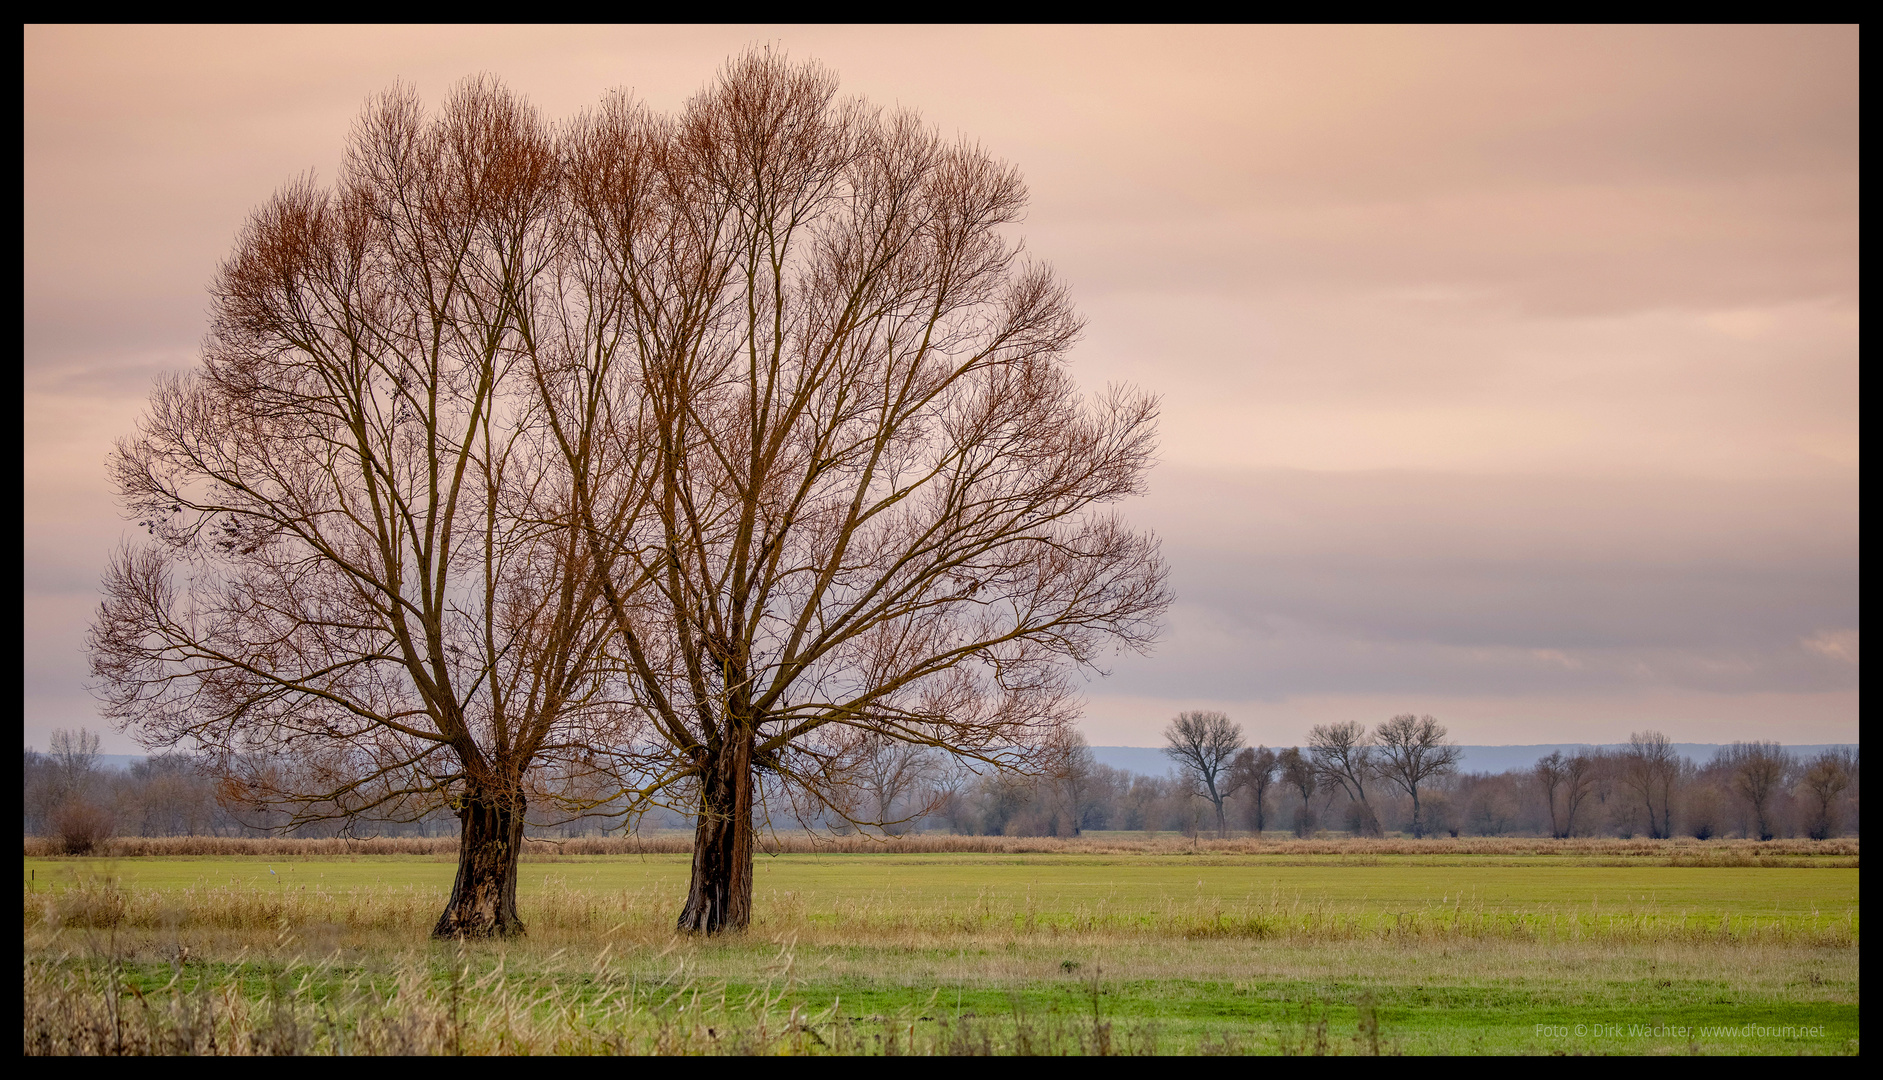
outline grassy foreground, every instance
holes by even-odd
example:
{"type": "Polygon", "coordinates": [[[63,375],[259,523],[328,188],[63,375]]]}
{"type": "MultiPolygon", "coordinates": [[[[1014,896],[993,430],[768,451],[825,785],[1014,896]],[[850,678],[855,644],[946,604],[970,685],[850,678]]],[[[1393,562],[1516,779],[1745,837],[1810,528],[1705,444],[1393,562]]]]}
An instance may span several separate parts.
{"type": "Polygon", "coordinates": [[[1672,865],[1649,854],[1633,861],[1534,851],[1495,859],[1461,850],[1354,855],[1096,853],[782,854],[760,862],[756,924],[745,934],[705,941],[674,937],[669,928],[686,883],[687,859],[669,854],[575,856],[526,863],[518,897],[530,936],[510,943],[438,944],[426,940],[455,868],[444,856],[259,856],[25,860],[25,1049],[29,1052],[723,1052],[1854,1053],[1858,1047],[1858,877],[1854,842],[1837,858],[1744,865],[1672,865]]]}

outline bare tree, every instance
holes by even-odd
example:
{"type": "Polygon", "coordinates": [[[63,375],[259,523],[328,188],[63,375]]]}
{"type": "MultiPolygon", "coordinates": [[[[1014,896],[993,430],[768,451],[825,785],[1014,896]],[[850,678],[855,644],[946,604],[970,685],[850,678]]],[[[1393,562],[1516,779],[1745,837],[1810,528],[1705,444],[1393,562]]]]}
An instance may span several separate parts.
{"type": "Polygon", "coordinates": [[[1601,764],[1600,752],[1581,751],[1567,757],[1559,750],[1540,758],[1532,770],[1544,799],[1552,837],[1565,838],[1573,835],[1576,816],[1582,804],[1593,790],[1601,764]]]}
{"type": "Polygon", "coordinates": [[[1557,791],[1563,784],[1565,776],[1565,760],[1561,751],[1557,750],[1540,758],[1532,769],[1545,805],[1550,825],[1550,835],[1555,838],[1562,838],[1567,835],[1562,826],[1558,808],[1557,791]]]}
{"type": "Polygon", "coordinates": [[[135,816],[138,834],[147,836],[207,834],[212,828],[216,815],[214,775],[193,758],[178,753],[149,757],[132,765],[125,776],[126,783],[119,796],[120,817],[135,816]]]}
{"type": "Polygon", "coordinates": [[[1518,795],[1519,773],[1512,772],[1500,774],[1471,774],[1465,777],[1458,793],[1463,803],[1463,828],[1481,835],[1501,835],[1515,829],[1521,819],[1521,801],[1518,795]]]}
{"type": "Polygon", "coordinates": [[[1583,803],[1596,789],[1607,769],[1607,758],[1600,749],[1580,751],[1568,759],[1563,766],[1564,811],[1561,834],[1564,839],[1574,834],[1576,818],[1583,803]]]}
{"type": "Polygon", "coordinates": [[[1294,823],[1294,830],[1297,836],[1305,837],[1311,829],[1313,816],[1311,800],[1318,784],[1318,776],[1311,757],[1303,753],[1299,747],[1288,747],[1277,755],[1278,772],[1283,782],[1299,792],[1301,800],[1301,808],[1294,823]]]}
{"type": "Polygon", "coordinates": [[[855,817],[891,833],[899,832],[910,823],[934,811],[945,794],[945,788],[935,784],[941,768],[937,752],[927,747],[908,743],[871,733],[861,753],[856,779],[867,796],[868,806],[855,817]]]}
{"type": "Polygon", "coordinates": [[[1208,711],[1187,711],[1180,714],[1165,727],[1166,745],[1163,750],[1200,795],[1210,801],[1217,817],[1220,836],[1227,836],[1227,819],[1222,805],[1234,791],[1231,762],[1242,745],[1242,730],[1223,713],[1208,711]]]}
{"type": "Polygon", "coordinates": [[[82,727],[77,731],[55,730],[50,739],[48,759],[54,776],[54,802],[62,802],[67,799],[88,797],[95,780],[101,740],[98,734],[82,727]]]}
{"type": "Polygon", "coordinates": [[[1096,810],[1093,795],[1100,767],[1094,757],[1084,736],[1075,730],[1067,729],[1061,738],[1055,765],[1050,775],[1064,805],[1069,835],[1077,836],[1082,834],[1089,816],[1096,810]]]}
{"type": "Polygon", "coordinates": [[[1791,765],[1790,759],[1777,742],[1735,742],[1719,751],[1719,761],[1726,768],[1729,789],[1744,803],[1751,814],[1760,840],[1772,840],[1775,834],[1772,817],[1772,800],[1782,789],[1786,775],[1791,765]]]}
{"type": "Polygon", "coordinates": [[[42,809],[40,816],[48,833],[59,839],[65,854],[86,855],[112,833],[115,822],[101,791],[97,765],[100,743],[99,735],[81,727],[78,731],[56,730],[50,738],[50,752],[44,760],[45,776],[38,794],[42,809]]]}
{"type": "Polygon", "coordinates": [[[1278,759],[1275,751],[1260,745],[1257,749],[1243,749],[1232,762],[1229,788],[1250,791],[1252,800],[1251,821],[1254,830],[1259,836],[1265,829],[1266,795],[1277,773],[1278,759]]]}
{"type": "Polygon", "coordinates": [[[1005,234],[1026,203],[1019,174],[966,141],[945,141],[913,115],[837,101],[829,72],[757,51],[733,61],[713,84],[669,118],[618,95],[571,127],[563,156],[569,179],[568,273],[594,302],[538,347],[540,377],[602,580],[642,725],[619,760],[629,798],[683,789],[697,812],[694,864],[680,928],[706,932],[746,926],[752,911],[752,812],[760,783],[844,817],[862,814],[853,777],[876,737],[934,748],[980,765],[1043,772],[1076,708],[1074,671],[1115,647],[1147,648],[1168,600],[1156,540],[1126,527],[1110,505],[1141,490],[1153,455],[1155,400],[1121,388],[1082,400],[1065,366],[1081,324],[1063,287],[1005,234]]]}
{"type": "Polygon", "coordinates": [[[1631,733],[1629,747],[1623,751],[1621,778],[1625,786],[1638,798],[1646,816],[1650,838],[1663,839],[1672,836],[1672,812],[1673,790],[1680,773],[1680,759],[1673,751],[1670,740],[1660,732],[1631,733]]]}
{"type": "Polygon", "coordinates": [[[1838,810],[1838,798],[1851,786],[1856,768],[1855,757],[1847,751],[1827,750],[1812,759],[1803,771],[1800,783],[1810,802],[1810,823],[1808,831],[1811,838],[1821,840],[1837,835],[1840,826],[1838,810]]]}
{"type": "Polygon", "coordinates": [[[536,341],[582,283],[562,280],[561,163],[550,131],[531,108],[490,79],[467,80],[431,118],[408,89],[397,87],[370,104],[354,129],[335,188],[295,181],[253,215],[213,286],[213,324],[199,370],[159,382],[137,436],[120,442],[110,468],[125,505],[152,538],[113,560],[89,641],[106,713],[148,747],[199,748],[215,755],[240,800],[291,809],[290,823],[370,813],[411,819],[448,804],[462,825],[458,872],[437,936],[522,933],[515,902],[516,865],[528,804],[551,807],[556,793],[531,786],[539,764],[557,762],[560,776],[581,771],[593,747],[610,745],[611,636],[565,456],[550,439],[533,364],[536,341]]]}
{"type": "Polygon", "coordinates": [[[1376,729],[1375,740],[1379,753],[1377,772],[1401,788],[1411,797],[1413,805],[1412,829],[1415,839],[1425,835],[1419,795],[1419,785],[1428,779],[1455,771],[1463,752],[1455,745],[1447,741],[1448,731],[1431,716],[1415,717],[1408,713],[1393,717],[1376,729]]]}
{"type": "Polygon", "coordinates": [[[1310,730],[1309,744],[1318,777],[1324,786],[1337,786],[1347,794],[1352,812],[1352,822],[1358,832],[1376,836],[1380,831],[1378,819],[1366,795],[1365,783],[1377,774],[1372,741],[1363,724],[1355,721],[1327,725],[1316,725],[1310,730]]]}

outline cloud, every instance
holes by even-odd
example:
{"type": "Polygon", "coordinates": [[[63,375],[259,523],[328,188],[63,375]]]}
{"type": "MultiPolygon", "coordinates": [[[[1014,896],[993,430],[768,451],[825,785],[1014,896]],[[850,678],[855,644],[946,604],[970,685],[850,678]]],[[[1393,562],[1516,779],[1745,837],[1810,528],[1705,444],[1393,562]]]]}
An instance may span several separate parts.
{"type": "MultiPolygon", "coordinates": [[[[1802,640],[1801,644],[1809,650],[1855,669],[1860,662],[1859,631],[1855,629],[1848,630],[1822,631],[1802,640]]],[[[1854,681],[1854,669],[1851,674],[1854,681]]]]}
{"type": "Polygon", "coordinates": [[[1281,470],[1205,470],[1165,466],[1130,518],[1162,535],[1177,599],[1167,636],[1152,658],[1120,658],[1103,692],[1242,699],[1403,690],[1457,695],[1578,695],[1624,688],[1813,693],[1854,689],[1858,604],[1855,493],[1840,481],[1803,482],[1437,474],[1413,472],[1321,473],[1281,470]]]}

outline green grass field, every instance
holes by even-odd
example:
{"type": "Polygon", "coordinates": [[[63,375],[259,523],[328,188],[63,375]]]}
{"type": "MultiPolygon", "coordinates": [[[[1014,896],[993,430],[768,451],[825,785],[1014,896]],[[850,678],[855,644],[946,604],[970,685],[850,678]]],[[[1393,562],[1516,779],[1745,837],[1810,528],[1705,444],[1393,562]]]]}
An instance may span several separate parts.
{"type": "Polygon", "coordinates": [[[28,1045],[57,1050],[60,1026],[84,1032],[62,1048],[110,1050],[112,1037],[156,1050],[206,1049],[205,1029],[227,1050],[992,1052],[1851,1053],[1858,1049],[1858,870],[1853,866],[1595,865],[1582,859],[1442,854],[1304,858],[1138,854],[781,855],[759,861],[755,925],[745,934],[701,942],[668,932],[686,885],[685,856],[580,856],[524,863],[518,902],[530,930],[526,940],[458,946],[426,939],[455,871],[450,859],[424,857],[25,859],[28,1045]]]}

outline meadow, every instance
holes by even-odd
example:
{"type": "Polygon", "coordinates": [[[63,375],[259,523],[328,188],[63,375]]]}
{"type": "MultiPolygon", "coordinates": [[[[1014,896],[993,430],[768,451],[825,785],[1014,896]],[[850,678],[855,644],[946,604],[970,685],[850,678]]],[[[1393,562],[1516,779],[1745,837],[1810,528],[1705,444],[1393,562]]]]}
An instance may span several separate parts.
{"type": "Polygon", "coordinates": [[[1858,855],[1856,842],[1477,841],[1035,841],[941,837],[882,845],[779,842],[759,861],[755,924],[745,933],[700,941],[670,932],[687,879],[687,857],[643,842],[639,851],[585,852],[585,844],[531,845],[518,887],[528,937],[507,942],[435,943],[426,938],[455,872],[448,847],[379,854],[374,844],[265,841],[266,850],[173,843],[169,853],[23,859],[27,1052],[900,1053],[1855,1053],[1858,1047],[1858,855]]]}

